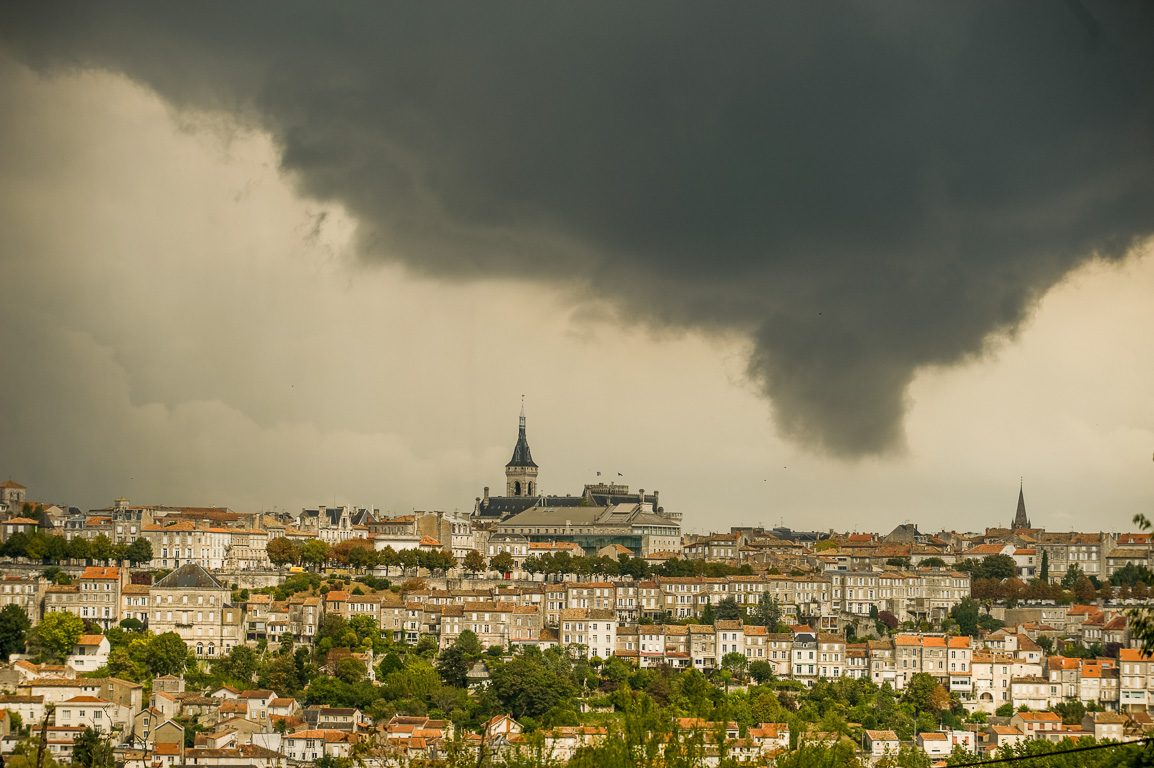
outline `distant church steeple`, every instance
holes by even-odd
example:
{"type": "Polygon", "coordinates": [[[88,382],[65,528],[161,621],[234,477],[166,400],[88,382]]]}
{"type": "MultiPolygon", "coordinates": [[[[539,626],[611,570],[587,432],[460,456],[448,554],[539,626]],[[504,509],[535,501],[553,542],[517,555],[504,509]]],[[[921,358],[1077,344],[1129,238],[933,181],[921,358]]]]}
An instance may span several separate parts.
{"type": "Polygon", "coordinates": [[[1011,529],[1031,528],[1030,522],[1026,514],[1023,489],[1023,484],[1020,485],[1019,497],[1015,516],[1011,529]]]}
{"type": "Polygon", "coordinates": [[[538,467],[532,459],[526,435],[526,421],[523,403],[519,419],[519,426],[518,439],[511,460],[506,466],[506,475],[507,481],[506,496],[513,497],[528,497],[536,494],[538,467]]]}

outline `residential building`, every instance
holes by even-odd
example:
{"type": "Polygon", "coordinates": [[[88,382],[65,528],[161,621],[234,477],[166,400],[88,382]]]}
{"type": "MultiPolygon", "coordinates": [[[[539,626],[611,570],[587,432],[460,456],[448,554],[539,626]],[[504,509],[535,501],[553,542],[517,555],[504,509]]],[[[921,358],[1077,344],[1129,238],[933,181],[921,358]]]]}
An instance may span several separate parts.
{"type": "Polygon", "coordinates": [[[200,656],[211,658],[226,655],[237,642],[243,642],[243,617],[241,609],[231,604],[231,592],[228,587],[198,563],[186,563],[170,573],[151,587],[149,594],[151,613],[149,627],[155,633],[175,632],[200,656]]]}

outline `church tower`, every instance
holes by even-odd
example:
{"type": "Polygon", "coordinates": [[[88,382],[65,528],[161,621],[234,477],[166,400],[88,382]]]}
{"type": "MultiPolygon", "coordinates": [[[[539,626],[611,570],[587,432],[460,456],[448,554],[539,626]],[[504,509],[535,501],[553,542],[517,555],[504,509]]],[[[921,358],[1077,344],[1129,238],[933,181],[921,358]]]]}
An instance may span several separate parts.
{"type": "Polygon", "coordinates": [[[1023,528],[1031,528],[1030,522],[1026,514],[1023,491],[1023,487],[1021,484],[1015,517],[1011,527],[1012,531],[1023,528]]]}
{"type": "Polygon", "coordinates": [[[518,439],[511,460],[506,466],[506,476],[507,480],[506,497],[529,497],[538,494],[537,483],[538,467],[532,459],[526,436],[526,419],[523,405],[519,419],[519,428],[518,439]]]}

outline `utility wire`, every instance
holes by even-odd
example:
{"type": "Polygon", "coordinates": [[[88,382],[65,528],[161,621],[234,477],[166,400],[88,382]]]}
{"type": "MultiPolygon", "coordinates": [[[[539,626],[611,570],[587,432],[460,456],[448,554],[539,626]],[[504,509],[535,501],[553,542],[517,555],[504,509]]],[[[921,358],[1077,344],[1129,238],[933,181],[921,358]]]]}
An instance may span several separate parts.
{"type": "Polygon", "coordinates": [[[1028,760],[1043,759],[1055,756],[1088,751],[1121,747],[1133,745],[1154,743],[1154,736],[1128,742],[1121,742],[1080,747],[1033,755],[1014,756],[974,762],[954,764],[951,768],[968,768],[1003,763],[1010,763],[1028,760]]]}

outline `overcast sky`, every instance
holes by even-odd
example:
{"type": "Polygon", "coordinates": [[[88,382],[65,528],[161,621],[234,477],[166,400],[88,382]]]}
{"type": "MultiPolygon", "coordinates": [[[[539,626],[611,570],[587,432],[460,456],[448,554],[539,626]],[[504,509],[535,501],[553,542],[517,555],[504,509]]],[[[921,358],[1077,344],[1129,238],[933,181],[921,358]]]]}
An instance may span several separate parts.
{"type": "Polygon", "coordinates": [[[575,494],[597,474],[661,493],[692,531],[753,524],[886,531],[907,520],[929,529],[977,530],[1010,522],[1022,476],[1032,522],[1056,530],[1128,530],[1134,513],[1154,511],[1154,78],[1154,10],[1146,3],[933,6],[640,6],[293,6],[4,5],[0,26],[0,473],[29,486],[29,498],[93,508],[125,495],[137,503],[216,504],[242,511],[349,502],[388,510],[469,509],[485,485],[500,492],[523,395],[542,491],[575,494]]]}

